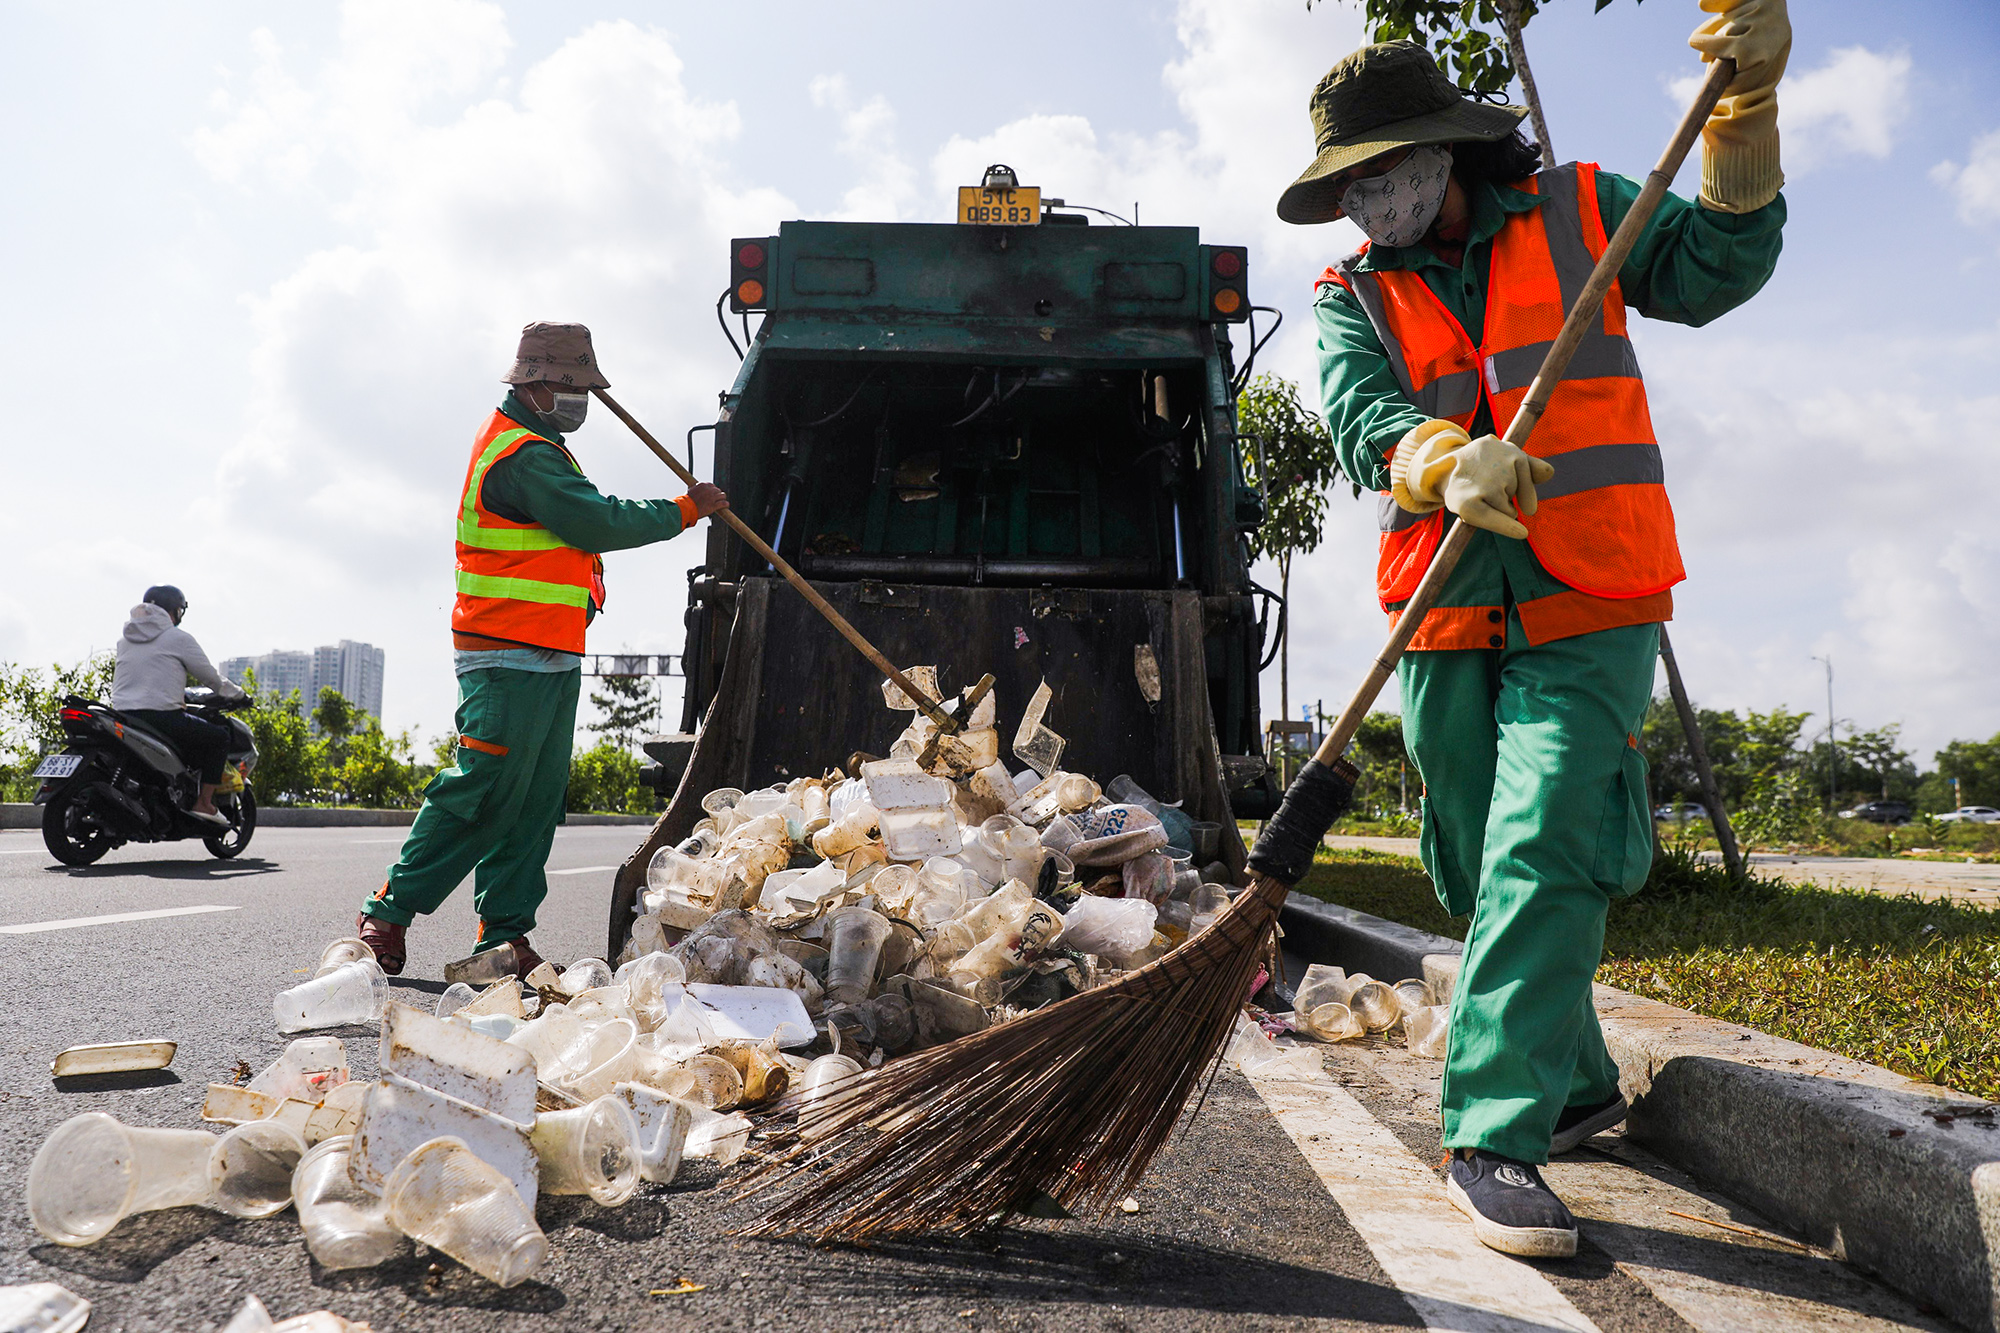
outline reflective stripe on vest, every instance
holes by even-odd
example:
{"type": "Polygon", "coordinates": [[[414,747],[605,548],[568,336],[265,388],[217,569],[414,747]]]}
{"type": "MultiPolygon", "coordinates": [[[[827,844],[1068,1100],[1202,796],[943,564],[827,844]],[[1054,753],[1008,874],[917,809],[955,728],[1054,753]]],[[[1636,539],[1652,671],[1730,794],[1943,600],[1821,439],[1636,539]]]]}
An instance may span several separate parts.
{"type": "MultiPolygon", "coordinates": [[[[1562,324],[1607,244],[1597,207],[1593,164],[1570,164],[1516,185],[1544,198],[1536,209],[1510,214],[1492,241],[1483,346],[1477,346],[1415,271],[1360,269],[1367,245],[1327,269],[1320,282],[1335,282],[1353,294],[1381,341],[1401,389],[1418,410],[1469,429],[1483,397],[1497,432],[1512,421],[1562,324]]],[[[1629,598],[1656,594],[1684,578],[1637,360],[1626,334],[1622,291],[1615,280],[1605,298],[1603,318],[1591,322],[1527,445],[1528,452],[1555,462],[1555,477],[1537,487],[1538,513],[1524,518],[1532,548],[1548,570],[1571,587],[1598,596],[1629,598]]],[[[1411,595],[1440,539],[1442,514],[1409,514],[1384,494],[1378,506],[1378,594],[1385,606],[1411,595]]]]}
{"type": "MultiPolygon", "coordinates": [[[[453,631],[570,653],[582,653],[591,606],[603,604],[601,558],[568,545],[543,525],[506,519],[484,507],[480,492],[492,467],[527,443],[538,441],[556,445],[496,411],[475,438],[457,523],[453,631]]],[[[574,468],[576,461],[561,450],[574,468]]]]}

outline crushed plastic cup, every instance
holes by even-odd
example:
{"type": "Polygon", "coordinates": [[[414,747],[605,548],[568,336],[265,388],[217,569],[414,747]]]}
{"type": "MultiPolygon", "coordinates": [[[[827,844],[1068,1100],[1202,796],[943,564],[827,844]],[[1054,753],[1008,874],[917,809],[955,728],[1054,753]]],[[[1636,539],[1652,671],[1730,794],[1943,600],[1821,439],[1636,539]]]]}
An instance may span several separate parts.
{"type": "Polygon", "coordinates": [[[43,1282],[0,1287],[0,1329],[8,1333],[78,1333],[88,1321],[92,1306],[90,1302],[56,1283],[43,1282]]]}
{"type": "Polygon", "coordinates": [[[885,943],[892,929],[889,920],[878,912],[857,906],[836,909],[824,918],[830,956],[824,993],[825,1004],[830,1007],[841,1007],[861,1003],[873,993],[876,970],[885,943]]]}
{"type": "Polygon", "coordinates": [[[1308,1046],[1280,1046],[1270,1038],[1246,1015],[1241,1015],[1225,1052],[1225,1061],[1234,1065],[1247,1076],[1260,1079],[1312,1079],[1324,1071],[1321,1055],[1315,1048],[1308,1046]]]}
{"type": "Polygon", "coordinates": [[[1344,1003],[1350,987],[1343,969],[1337,966],[1316,963],[1309,965],[1294,994],[1294,1008],[1297,1013],[1306,1014],[1327,1003],[1344,1003]]]}
{"type": "Polygon", "coordinates": [[[1067,856],[1075,846],[1085,839],[1078,823],[1066,814],[1052,819],[1043,830],[1041,840],[1044,847],[1052,852],[1059,852],[1067,856]]]}
{"type": "Polygon", "coordinates": [[[349,1067],[343,1041],[335,1036],[293,1039],[275,1061],[250,1080],[246,1090],[280,1099],[292,1098],[316,1102],[349,1079],[349,1067]]]}
{"type": "Polygon", "coordinates": [[[734,1113],[724,1114],[698,1107],[691,1112],[691,1124],[684,1143],[683,1156],[712,1160],[719,1166],[726,1166],[734,1162],[746,1150],[753,1125],[747,1117],[734,1113]]]}
{"type": "Polygon", "coordinates": [[[1426,1006],[1407,1015],[1403,1021],[1406,1044],[1411,1053],[1426,1058],[1442,1059],[1446,1053],[1449,1028],[1449,1005],[1426,1006]]]}
{"type": "Polygon", "coordinates": [[[910,1001],[900,993],[882,993],[862,1004],[828,1012],[828,1022],[856,1028],[864,1042],[894,1053],[907,1049],[916,1040],[918,1029],[916,1013],[910,1001]]]}
{"type": "Polygon", "coordinates": [[[544,1194],[587,1194],[602,1206],[613,1207],[627,1200],[636,1188],[639,1177],[635,1119],[627,1104],[615,1096],[604,1095],[572,1109],[539,1113],[532,1136],[539,1163],[539,1185],[544,1194]]]}
{"type": "Polygon", "coordinates": [[[613,978],[612,969],[603,959],[585,958],[577,961],[559,975],[557,985],[566,995],[580,995],[587,991],[611,985],[613,978]]]}
{"type": "Polygon", "coordinates": [[[1358,984],[1349,994],[1345,1004],[1368,1031],[1385,1031],[1402,1019],[1403,1012],[1395,992],[1385,984],[1371,979],[1358,984]]]}
{"type": "Polygon", "coordinates": [[[1309,1011],[1295,1011],[1294,1015],[1300,1029],[1308,1035],[1322,1041],[1337,1042],[1358,1038],[1366,1034],[1362,1023],[1346,1005],[1338,1002],[1328,1002],[1318,1005],[1309,1011]]]}
{"type": "Polygon", "coordinates": [[[408,1247],[405,1237],[387,1218],[383,1201],[357,1186],[348,1174],[353,1141],[351,1136],[338,1136],[324,1140],[306,1152],[292,1175],[291,1192],[308,1248],[314,1258],[324,1269],[337,1270],[373,1267],[399,1257],[408,1247]]]}
{"type": "Polygon", "coordinates": [[[324,950],[315,971],[315,976],[322,976],[347,963],[374,958],[373,952],[365,942],[355,937],[345,937],[334,941],[324,950]]]}
{"type": "Polygon", "coordinates": [[[711,1110],[732,1108],[742,1101],[744,1090],[741,1072],[731,1063],[717,1054],[701,1053],[688,1058],[679,1065],[679,1077],[661,1083],[662,1090],[711,1110]]]}
{"type": "Polygon", "coordinates": [[[442,1252],[502,1287],[512,1287],[532,1276],[546,1260],[549,1246],[528,1205],[507,1178],[456,1138],[441,1137],[422,1144],[402,1160],[387,1181],[384,1194],[388,1219],[407,1236],[442,1252]]]}
{"type": "Polygon", "coordinates": [[[207,1169],[214,1207],[237,1218],[254,1219],[275,1215],[291,1204],[291,1180],[307,1149],[300,1133],[274,1120],[261,1120],[235,1126],[214,1143],[207,1169]]]}
{"type": "Polygon", "coordinates": [[[389,990],[387,976],[372,956],[345,963],[322,975],[280,993],[273,1000],[274,1017],[280,1033],[377,1022],[388,1003],[389,990]]]}
{"type": "Polygon", "coordinates": [[[695,1108],[688,1103],[649,1086],[628,1082],[619,1085],[615,1094],[633,1116],[637,1167],[640,1178],[651,1183],[670,1184],[677,1175],[695,1108]]]}
{"type": "Polygon", "coordinates": [[[199,1130],[131,1127],[104,1113],[83,1113],[58,1125],[34,1156],[27,1180],[27,1205],[33,1226],[52,1242],[75,1246],[95,1243],[131,1213],[211,1203],[208,1163],[218,1137],[199,1130]]]}
{"type": "Polygon", "coordinates": [[[1406,1018],[1418,1010],[1432,1005],[1433,999],[1429,986],[1421,979],[1410,978],[1397,982],[1392,989],[1397,997],[1402,1016],[1406,1018]]]}
{"type": "Polygon", "coordinates": [[[508,1045],[519,1047],[531,1056],[540,1081],[553,1084],[582,1073],[580,1047],[584,1035],[582,1020],[566,1005],[552,1005],[544,1012],[524,1024],[506,1039],[508,1045]]]}
{"type": "Polygon", "coordinates": [[[990,894],[971,903],[955,920],[970,931],[974,942],[983,941],[998,931],[1017,923],[1034,900],[1027,883],[1012,879],[990,894]]]}

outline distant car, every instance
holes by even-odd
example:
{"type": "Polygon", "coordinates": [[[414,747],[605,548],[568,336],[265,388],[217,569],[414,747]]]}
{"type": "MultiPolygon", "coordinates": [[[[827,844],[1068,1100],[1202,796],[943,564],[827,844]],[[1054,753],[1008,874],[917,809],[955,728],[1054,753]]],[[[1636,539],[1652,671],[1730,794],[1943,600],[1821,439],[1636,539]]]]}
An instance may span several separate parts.
{"type": "Polygon", "coordinates": [[[1706,807],[1698,803],[1679,803],[1659,806],[1654,812],[1654,820],[1662,822],[1686,822],[1707,819],[1706,807]]]}
{"type": "Polygon", "coordinates": [[[1881,824],[1900,824],[1908,822],[1914,813],[1909,803],[1899,800],[1878,800],[1868,802],[1849,810],[1841,811],[1841,817],[1858,819],[1881,824]]]}
{"type": "Polygon", "coordinates": [[[1949,823],[1956,822],[2000,823],[2000,810],[1990,806],[1970,805],[1961,807],[1949,812],[1936,816],[1939,822],[1949,823]]]}

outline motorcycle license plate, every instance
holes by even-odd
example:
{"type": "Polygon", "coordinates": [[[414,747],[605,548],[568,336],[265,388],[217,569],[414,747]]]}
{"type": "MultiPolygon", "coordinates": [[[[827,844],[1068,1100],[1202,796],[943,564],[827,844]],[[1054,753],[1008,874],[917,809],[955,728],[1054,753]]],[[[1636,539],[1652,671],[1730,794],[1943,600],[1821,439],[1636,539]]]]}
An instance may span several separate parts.
{"type": "Polygon", "coordinates": [[[58,754],[45,757],[30,775],[37,778],[66,778],[74,774],[83,762],[83,756],[74,754],[58,754]]]}

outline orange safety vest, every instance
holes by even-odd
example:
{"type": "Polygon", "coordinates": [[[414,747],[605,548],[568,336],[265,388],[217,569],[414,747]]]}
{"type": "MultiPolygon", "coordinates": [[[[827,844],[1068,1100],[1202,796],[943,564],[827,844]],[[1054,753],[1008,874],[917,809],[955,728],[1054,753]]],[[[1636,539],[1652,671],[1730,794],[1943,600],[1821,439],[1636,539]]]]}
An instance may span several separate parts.
{"type": "Polygon", "coordinates": [[[491,467],[524,445],[538,440],[556,446],[575,468],[577,464],[568,451],[495,411],[475,438],[464,487],[456,532],[456,599],[451,620],[453,631],[570,653],[583,653],[590,608],[603,608],[605,594],[602,557],[570,546],[543,525],[506,519],[485,508],[479,491],[491,467]]]}
{"type": "MultiPolygon", "coordinates": [[[[1353,293],[1385,348],[1403,392],[1420,411],[1470,429],[1483,395],[1497,433],[1504,433],[1607,242],[1596,200],[1594,163],[1574,163],[1539,174],[1513,187],[1544,196],[1544,204],[1509,216],[1492,240],[1482,347],[1476,345],[1415,271],[1358,269],[1365,245],[1325,271],[1318,284],[1335,283],[1353,293]]],[[[1626,330],[1622,290],[1615,279],[1605,297],[1602,320],[1594,322],[1566,368],[1525,449],[1556,464],[1555,476],[1537,487],[1538,511],[1522,518],[1532,549],[1548,571],[1571,588],[1596,597],[1626,600],[1660,594],[1685,578],[1642,380],[1626,330]]],[[[1378,504],[1378,595],[1385,608],[1413,594],[1442,537],[1443,510],[1420,516],[1404,510],[1384,491],[1378,504]]]]}

